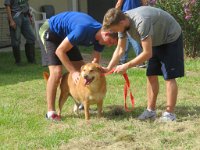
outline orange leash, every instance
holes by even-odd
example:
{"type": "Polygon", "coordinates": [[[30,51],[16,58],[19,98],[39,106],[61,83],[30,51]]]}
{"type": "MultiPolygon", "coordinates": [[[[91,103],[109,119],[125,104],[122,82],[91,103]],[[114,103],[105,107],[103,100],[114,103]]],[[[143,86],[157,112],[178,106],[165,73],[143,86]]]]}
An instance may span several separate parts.
{"type": "MultiPolygon", "coordinates": [[[[127,102],[127,96],[129,90],[130,93],[130,98],[132,106],[132,108],[134,108],[134,104],[135,104],[133,95],[130,89],[130,83],[127,73],[124,73],[123,76],[125,80],[124,87],[124,107],[127,112],[128,112],[132,111],[128,109],[127,102]]],[[[113,69],[109,72],[104,74],[105,76],[113,73],[114,71],[114,69],[113,69]]]]}

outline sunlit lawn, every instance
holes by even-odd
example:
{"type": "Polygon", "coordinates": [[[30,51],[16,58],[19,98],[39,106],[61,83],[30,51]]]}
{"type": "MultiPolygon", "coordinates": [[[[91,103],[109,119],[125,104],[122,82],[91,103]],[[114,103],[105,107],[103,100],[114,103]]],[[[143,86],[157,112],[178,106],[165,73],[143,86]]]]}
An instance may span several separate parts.
{"type": "MultiPolygon", "coordinates": [[[[0,142],[1,140],[0,149],[71,149],[87,149],[96,150],[105,149],[120,150],[125,149],[129,150],[136,149],[150,149],[154,150],[169,149],[178,149],[182,150],[199,149],[200,147],[200,88],[200,59],[186,59],[185,66],[186,72],[186,76],[177,80],[179,91],[177,106],[175,112],[177,116],[177,122],[169,123],[161,123],[157,121],[152,121],[142,122],[137,120],[137,116],[146,108],[146,84],[145,69],[131,69],[127,72],[131,83],[131,90],[135,99],[135,106],[133,112],[125,112],[123,108],[123,88],[124,80],[122,76],[115,74],[107,76],[107,94],[104,100],[104,116],[101,120],[96,118],[96,114],[92,114],[90,124],[85,124],[84,115],[76,116],[72,110],[73,102],[71,98],[66,102],[63,109],[63,118],[61,122],[57,123],[49,121],[45,119],[46,108],[45,93],[45,83],[42,77],[42,72],[48,69],[40,66],[40,53],[38,50],[37,55],[37,65],[31,65],[26,62],[23,51],[23,66],[17,66],[13,64],[12,52],[4,52],[0,53],[0,142]]],[[[157,104],[157,111],[159,117],[164,110],[166,101],[164,80],[160,77],[160,91],[157,104]]],[[[103,58],[111,59],[112,49],[107,49],[103,54],[103,58]]],[[[131,107],[130,101],[128,98],[128,106],[131,107]]],[[[96,105],[91,108],[96,110],[96,105]]]]}

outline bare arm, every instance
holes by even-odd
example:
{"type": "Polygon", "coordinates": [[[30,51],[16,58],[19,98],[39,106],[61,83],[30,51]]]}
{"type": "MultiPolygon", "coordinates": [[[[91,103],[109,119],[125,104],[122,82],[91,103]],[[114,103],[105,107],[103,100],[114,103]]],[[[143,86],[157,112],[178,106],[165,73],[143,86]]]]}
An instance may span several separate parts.
{"type": "Polygon", "coordinates": [[[101,53],[97,51],[94,50],[93,53],[93,58],[92,63],[99,63],[101,58],[101,53]]]}
{"type": "Polygon", "coordinates": [[[11,10],[10,5],[7,5],[5,6],[8,18],[10,27],[12,27],[14,30],[16,28],[16,24],[12,17],[11,12],[11,10]]]}
{"type": "Polygon", "coordinates": [[[122,4],[124,0],[118,0],[115,6],[115,8],[120,9],[121,9],[122,5],[122,4]]]}
{"type": "Polygon", "coordinates": [[[68,71],[74,73],[72,72],[76,72],[76,70],[72,63],[71,62],[66,54],[66,52],[68,52],[73,46],[68,39],[69,38],[65,38],[62,42],[58,47],[56,50],[56,52],[55,52],[58,57],[64,66],[68,71]]]}
{"type": "Polygon", "coordinates": [[[143,52],[135,58],[127,63],[128,68],[130,68],[140,64],[152,57],[152,41],[151,36],[147,37],[145,40],[141,41],[141,42],[143,50],[143,52]]]}
{"type": "Polygon", "coordinates": [[[142,63],[152,57],[152,42],[151,37],[146,38],[145,40],[141,41],[143,49],[143,52],[135,58],[128,62],[122,65],[120,65],[116,67],[114,72],[119,73],[125,73],[127,69],[131,68],[137,65],[142,63]]]}
{"type": "Polygon", "coordinates": [[[107,66],[108,71],[109,71],[118,64],[119,61],[121,57],[124,53],[126,45],[126,40],[128,39],[125,38],[120,39],[118,40],[118,44],[113,54],[111,61],[109,63],[108,68],[107,66]]]}

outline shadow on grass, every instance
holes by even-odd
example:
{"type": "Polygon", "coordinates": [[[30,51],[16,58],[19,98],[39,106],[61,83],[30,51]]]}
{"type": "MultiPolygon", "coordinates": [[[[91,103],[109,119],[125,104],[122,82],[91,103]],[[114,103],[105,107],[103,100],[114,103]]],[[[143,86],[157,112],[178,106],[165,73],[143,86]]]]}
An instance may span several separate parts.
{"type": "Polygon", "coordinates": [[[43,78],[42,74],[44,70],[47,70],[47,67],[42,67],[41,65],[41,61],[40,52],[38,49],[36,52],[36,59],[37,63],[35,64],[29,64],[26,59],[24,51],[21,51],[21,55],[22,61],[21,65],[18,66],[14,64],[14,60],[12,52],[1,52],[0,55],[0,82],[0,86],[16,84],[20,82],[30,81],[33,80],[37,79],[41,79],[43,78]]]}
{"type": "MultiPolygon", "coordinates": [[[[145,108],[143,107],[136,107],[130,112],[126,112],[123,106],[122,105],[120,106],[112,105],[114,106],[109,106],[104,110],[108,110],[104,112],[104,117],[110,120],[116,120],[114,121],[127,119],[133,118],[137,119],[138,116],[143,112],[145,108]]],[[[200,115],[200,106],[177,106],[175,109],[175,113],[177,117],[177,122],[181,122],[193,120],[198,119],[200,115]]],[[[165,108],[159,108],[157,109],[161,109],[161,111],[165,110],[165,108]]],[[[160,115],[162,114],[158,114],[158,117],[162,116],[160,115]]]]}
{"type": "MultiPolygon", "coordinates": [[[[125,111],[124,106],[122,105],[111,105],[109,106],[105,106],[103,109],[103,118],[105,118],[109,120],[116,120],[114,121],[120,120],[124,120],[126,117],[126,119],[133,118],[137,118],[140,113],[144,111],[144,108],[138,108],[140,107],[135,108],[131,111],[129,112],[125,111]]],[[[68,118],[80,118],[84,119],[85,118],[84,113],[84,111],[81,111],[79,116],[78,116],[73,113],[72,113],[62,116],[62,120],[64,121],[68,118]]],[[[92,118],[97,116],[97,108],[91,108],[90,117],[92,118]]]]}
{"type": "MultiPolygon", "coordinates": [[[[131,111],[129,112],[125,111],[124,106],[122,105],[108,105],[110,106],[106,106],[102,109],[104,110],[103,114],[103,118],[105,118],[109,120],[120,121],[125,119],[128,120],[133,118],[135,119],[143,112],[145,108],[143,107],[136,107],[131,111]]],[[[200,106],[189,107],[183,106],[177,106],[175,112],[177,116],[177,120],[178,122],[182,122],[192,120],[196,118],[199,118],[200,114],[200,106]]],[[[78,116],[73,113],[72,113],[62,116],[62,120],[65,121],[69,118],[85,119],[84,112],[82,111],[79,116],[78,116]]],[[[97,109],[92,108],[92,111],[96,112],[94,113],[90,113],[91,118],[93,118],[97,116],[97,109]]],[[[164,110],[164,106],[163,108],[159,108],[159,110],[164,110]]],[[[162,114],[158,114],[158,118],[160,115],[162,114]]]]}

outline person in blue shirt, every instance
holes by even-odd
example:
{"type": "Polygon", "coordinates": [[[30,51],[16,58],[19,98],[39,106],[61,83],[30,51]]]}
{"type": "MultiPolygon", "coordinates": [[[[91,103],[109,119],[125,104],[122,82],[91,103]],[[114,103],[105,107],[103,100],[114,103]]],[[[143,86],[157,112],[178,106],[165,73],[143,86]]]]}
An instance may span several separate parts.
{"type": "MultiPolygon", "coordinates": [[[[140,44],[135,40],[128,34],[127,33],[127,37],[126,48],[124,54],[121,58],[120,60],[120,64],[123,64],[127,62],[128,58],[128,54],[131,48],[131,45],[135,52],[135,55],[138,56],[142,51],[140,44]]],[[[143,1],[137,0],[118,0],[115,6],[115,8],[119,9],[123,12],[126,13],[126,11],[139,7],[143,5],[143,1]]],[[[140,65],[137,66],[140,67],[142,68],[146,66],[144,64],[140,64],[140,65]]]]}
{"type": "Polygon", "coordinates": [[[111,33],[108,31],[104,31],[100,28],[102,28],[102,24],[98,22],[90,16],[84,13],[78,12],[63,12],[54,16],[53,16],[40,27],[39,34],[43,45],[42,54],[42,66],[48,66],[50,74],[49,78],[47,82],[47,90],[46,88],[47,95],[47,99],[48,111],[46,115],[48,119],[56,120],[60,120],[60,118],[57,114],[55,110],[55,101],[57,88],[61,78],[62,74],[62,64],[67,71],[72,73],[72,77],[75,83],[77,83],[79,79],[80,73],[79,71],[84,62],[78,47],[79,45],[88,46],[94,46],[93,54],[93,58],[92,62],[99,63],[101,55],[104,45],[111,46],[117,43],[118,35],[115,33],[111,33]]]}

